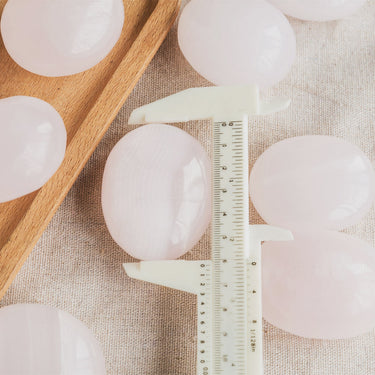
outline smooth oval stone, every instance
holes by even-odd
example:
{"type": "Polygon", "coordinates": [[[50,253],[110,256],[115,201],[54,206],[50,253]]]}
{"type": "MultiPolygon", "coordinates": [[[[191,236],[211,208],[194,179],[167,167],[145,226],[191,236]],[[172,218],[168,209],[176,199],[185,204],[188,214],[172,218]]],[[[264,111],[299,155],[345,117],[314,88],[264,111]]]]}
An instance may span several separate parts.
{"type": "Polygon", "coordinates": [[[324,136],[304,136],[284,140],[273,145],[264,152],[255,163],[250,176],[250,194],[252,202],[259,213],[267,223],[284,227],[290,229],[296,229],[302,227],[339,230],[359,222],[368,211],[373,203],[375,195],[375,180],[374,171],[370,161],[362,151],[356,146],[336,137],[324,136]]]}
{"type": "Polygon", "coordinates": [[[267,0],[274,5],[287,15],[304,20],[317,21],[327,21],[340,19],[349,16],[359,9],[367,0],[267,0]]]}
{"type": "Polygon", "coordinates": [[[311,231],[307,232],[294,232],[295,241],[286,242],[267,242],[262,246],[263,268],[263,317],[272,324],[282,329],[297,335],[310,338],[335,339],[352,337],[372,330],[375,326],[375,249],[364,242],[342,233],[330,231],[311,231]]]}
{"type": "Polygon", "coordinates": [[[87,327],[68,313],[54,308],[41,305],[33,305],[19,304],[6,307],[0,309],[0,374],[29,375],[64,375],[68,374],[75,375],[105,375],[105,361],[99,344],[87,327]]]}
{"type": "Polygon", "coordinates": [[[43,186],[59,167],[65,154],[67,135],[63,120],[54,108],[46,102],[36,98],[23,96],[16,96],[0,100],[0,203],[12,200],[32,192],[43,186]]]}
{"type": "Polygon", "coordinates": [[[70,75],[84,71],[94,66],[107,56],[119,39],[124,24],[124,9],[123,0],[9,0],[5,6],[1,21],[1,32],[6,49],[12,58],[23,68],[33,73],[45,76],[63,76],[70,75]]]}
{"type": "Polygon", "coordinates": [[[153,124],[140,127],[129,133],[119,141],[110,154],[105,167],[102,191],[102,203],[105,220],[113,239],[133,257],[144,260],[152,260],[175,259],[187,252],[196,244],[207,228],[210,220],[211,212],[211,171],[209,158],[200,143],[187,133],[173,126],[153,124]]]}
{"type": "Polygon", "coordinates": [[[251,84],[256,84],[262,88],[269,87],[279,82],[288,74],[295,58],[296,44],[294,32],[285,16],[277,9],[263,0],[192,0],[186,6],[182,12],[178,27],[178,39],[181,50],[194,69],[208,80],[218,85],[251,84]]]}

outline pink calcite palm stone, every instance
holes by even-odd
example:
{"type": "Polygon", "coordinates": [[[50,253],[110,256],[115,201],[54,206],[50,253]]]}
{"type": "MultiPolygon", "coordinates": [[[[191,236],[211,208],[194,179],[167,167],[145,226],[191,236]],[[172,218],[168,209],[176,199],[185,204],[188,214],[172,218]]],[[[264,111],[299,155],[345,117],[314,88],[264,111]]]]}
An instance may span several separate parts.
{"type": "Polygon", "coordinates": [[[29,71],[44,76],[63,76],[78,73],[88,69],[100,62],[111,50],[120,37],[124,21],[124,9],[123,0],[8,0],[3,12],[1,23],[1,32],[5,46],[9,54],[20,66],[29,71]]]}
{"type": "Polygon", "coordinates": [[[267,0],[286,14],[303,20],[320,21],[324,21],[335,20],[349,16],[360,8],[367,0],[267,0]]]}
{"type": "Polygon", "coordinates": [[[305,136],[286,139],[271,146],[257,160],[251,172],[250,179],[250,194],[252,202],[259,213],[267,223],[293,229],[306,227],[310,229],[314,228],[339,230],[359,222],[362,217],[368,212],[373,203],[375,194],[375,180],[374,171],[371,163],[364,153],[357,147],[341,139],[327,136],[305,136]]]}
{"type": "Polygon", "coordinates": [[[263,268],[263,314],[265,319],[276,326],[297,335],[310,338],[334,339],[352,337],[369,331],[375,327],[375,249],[364,242],[342,233],[330,231],[311,231],[307,232],[294,232],[295,241],[286,242],[267,242],[262,246],[263,268]]]}
{"type": "Polygon", "coordinates": [[[191,0],[183,10],[178,27],[178,39],[181,50],[194,69],[209,81],[219,85],[248,84],[256,84],[262,88],[270,87],[282,80],[288,73],[295,58],[296,46],[295,36],[290,24],[282,13],[264,0],[191,0]]]}
{"type": "Polygon", "coordinates": [[[105,375],[105,361],[99,344],[87,327],[69,314],[57,309],[40,305],[13,305],[0,309],[0,374],[7,375],[105,375]]]}
{"type": "Polygon", "coordinates": [[[12,200],[32,192],[42,187],[56,171],[64,158],[66,146],[67,134],[62,118],[52,106],[42,100],[30,97],[17,96],[0,100],[0,203],[12,200]]]}
{"type": "Polygon", "coordinates": [[[152,260],[175,259],[187,252],[196,244],[207,228],[211,217],[211,171],[209,158],[200,143],[187,133],[173,126],[154,124],[140,127],[124,136],[113,149],[106,163],[103,179],[102,196],[102,203],[105,220],[113,239],[133,257],[144,260],[152,260]]]}

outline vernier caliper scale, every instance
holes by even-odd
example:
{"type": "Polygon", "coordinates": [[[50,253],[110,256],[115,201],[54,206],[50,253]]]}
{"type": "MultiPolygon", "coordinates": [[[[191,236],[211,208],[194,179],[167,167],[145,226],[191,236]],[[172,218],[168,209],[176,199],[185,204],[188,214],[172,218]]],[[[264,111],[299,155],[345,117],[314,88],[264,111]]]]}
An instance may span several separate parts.
{"type": "Polygon", "coordinates": [[[288,107],[289,100],[275,99],[267,103],[261,103],[257,86],[225,86],[221,87],[195,88],[189,89],[139,108],[131,113],[129,124],[179,122],[202,119],[213,119],[213,196],[212,231],[212,260],[194,261],[148,261],[124,264],[124,268],[130,277],[196,294],[198,298],[197,375],[263,375],[262,340],[261,282],[261,242],[275,240],[280,241],[293,239],[291,233],[286,230],[266,225],[249,225],[248,156],[248,116],[272,113],[288,107]]]}

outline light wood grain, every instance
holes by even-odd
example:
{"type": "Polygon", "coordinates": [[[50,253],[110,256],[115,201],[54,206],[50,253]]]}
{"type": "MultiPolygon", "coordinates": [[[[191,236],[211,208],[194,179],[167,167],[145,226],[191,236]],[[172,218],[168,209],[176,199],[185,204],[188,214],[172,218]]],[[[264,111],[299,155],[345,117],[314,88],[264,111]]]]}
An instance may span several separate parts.
{"type": "MultiPolygon", "coordinates": [[[[124,0],[126,19],[121,38],[108,57],[95,67],[83,73],[68,77],[52,78],[41,77],[25,71],[14,63],[6,52],[3,44],[0,39],[0,98],[16,95],[26,95],[38,97],[52,104],[63,118],[68,132],[68,142],[66,156],[61,166],[54,176],[39,191],[8,203],[0,204],[0,300],[8,288],[86,163],[161,44],[177,16],[180,0],[124,0]]],[[[5,4],[7,0],[0,0],[0,14],[5,4]]]]}

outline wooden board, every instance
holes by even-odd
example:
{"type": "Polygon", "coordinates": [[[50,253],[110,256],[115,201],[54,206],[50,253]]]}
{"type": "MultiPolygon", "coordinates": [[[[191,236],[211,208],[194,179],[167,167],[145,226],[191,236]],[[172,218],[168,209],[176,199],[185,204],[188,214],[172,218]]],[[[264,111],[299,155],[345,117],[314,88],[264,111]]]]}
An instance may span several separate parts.
{"type": "MultiPolygon", "coordinates": [[[[0,98],[18,95],[27,95],[37,97],[46,101],[53,105],[63,118],[67,129],[68,141],[65,159],[57,172],[39,191],[11,202],[0,204],[0,300],[8,288],[86,163],[166,36],[178,13],[180,0],[124,0],[126,19],[121,38],[108,57],[95,67],[85,72],[70,77],[48,78],[35,75],[24,70],[12,61],[0,40],[0,98]]],[[[7,0],[0,0],[0,15],[5,4],[7,0]]]]}

